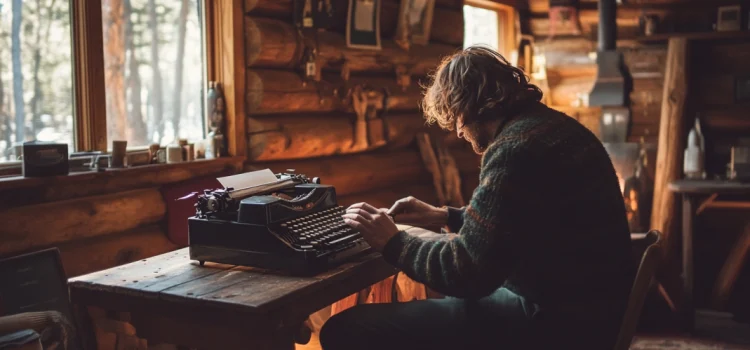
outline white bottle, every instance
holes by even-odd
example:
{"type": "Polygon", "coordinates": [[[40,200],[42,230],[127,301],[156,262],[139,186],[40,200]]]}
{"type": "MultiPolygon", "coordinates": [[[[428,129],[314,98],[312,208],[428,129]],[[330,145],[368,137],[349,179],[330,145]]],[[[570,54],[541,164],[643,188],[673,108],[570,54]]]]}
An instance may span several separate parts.
{"type": "Polygon", "coordinates": [[[703,134],[701,130],[699,116],[697,116],[693,127],[688,134],[687,143],[684,153],[684,161],[683,165],[684,173],[686,179],[701,179],[705,178],[705,168],[704,164],[705,150],[705,146],[703,134]]]}

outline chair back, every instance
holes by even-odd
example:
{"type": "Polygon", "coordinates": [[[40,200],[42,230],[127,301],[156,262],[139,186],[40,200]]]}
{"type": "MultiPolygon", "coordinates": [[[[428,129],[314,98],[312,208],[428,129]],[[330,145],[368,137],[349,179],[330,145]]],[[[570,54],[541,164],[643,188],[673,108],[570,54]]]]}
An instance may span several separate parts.
{"type": "Polygon", "coordinates": [[[646,246],[645,250],[642,255],[640,261],[631,291],[625,315],[620,329],[615,347],[615,350],[625,350],[629,349],[633,337],[638,323],[645,300],[651,284],[661,256],[661,243],[662,233],[656,230],[652,230],[645,234],[631,236],[634,246],[646,246]]]}

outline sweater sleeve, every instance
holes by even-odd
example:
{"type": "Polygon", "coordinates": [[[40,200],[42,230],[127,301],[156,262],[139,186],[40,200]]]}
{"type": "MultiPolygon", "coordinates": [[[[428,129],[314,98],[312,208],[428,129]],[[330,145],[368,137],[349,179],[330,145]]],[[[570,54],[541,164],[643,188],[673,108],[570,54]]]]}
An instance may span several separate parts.
{"type": "Polygon", "coordinates": [[[518,168],[524,164],[514,159],[524,158],[516,152],[493,145],[487,152],[480,178],[480,183],[474,192],[469,204],[464,208],[463,223],[458,232],[428,237],[420,237],[401,231],[391,238],[384,248],[383,255],[385,260],[402,270],[407,276],[445,295],[464,298],[479,298],[488,295],[501,286],[509,275],[522,252],[522,245],[519,241],[521,235],[511,220],[518,210],[514,204],[524,196],[524,171],[518,168]]]}

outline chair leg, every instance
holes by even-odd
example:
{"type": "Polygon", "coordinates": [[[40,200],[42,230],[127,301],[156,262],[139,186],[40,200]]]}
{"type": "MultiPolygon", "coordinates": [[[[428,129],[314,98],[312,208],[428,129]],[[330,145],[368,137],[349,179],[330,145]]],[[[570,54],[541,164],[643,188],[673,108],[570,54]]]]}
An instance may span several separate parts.
{"type": "Polygon", "coordinates": [[[750,250],[750,223],[745,228],[743,233],[738,239],[731,250],[721,269],[714,286],[712,294],[712,307],[722,311],[726,305],[735,283],[742,269],[744,261],[750,250]]]}
{"type": "Polygon", "coordinates": [[[659,293],[667,304],[672,312],[676,312],[677,310],[675,304],[668,294],[662,283],[657,283],[658,291],[659,293]]]}

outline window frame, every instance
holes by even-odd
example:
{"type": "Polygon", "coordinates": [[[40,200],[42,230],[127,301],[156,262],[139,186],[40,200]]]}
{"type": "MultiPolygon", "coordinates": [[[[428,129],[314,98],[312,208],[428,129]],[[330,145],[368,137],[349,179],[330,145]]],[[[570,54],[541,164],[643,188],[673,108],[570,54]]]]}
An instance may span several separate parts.
{"type": "MultiPolygon", "coordinates": [[[[70,0],[71,35],[72,41],[72,65],[74,120],[74,144],[76,152],[91,151],[108,152],[106,101],[106,90],[101,88],[105,86],[103,32],[102,27],[102,0],[70,0]]],[[[244,100],[244,24],[244,0],[224,0],[220,1],[202,0],[201,4],[204,15],[203,26],[205,63],[204,67],[205,87],[211,81],[220,82],[225,98],[226,135],[228,147],[228,157],[236,158],[246,156],[246,150],[244,100]]],[[[17,177],[1,178],[6,175],[20,175],[21,161],[0,162],[0,181],[17,180],[17,177]]],[[[128,147],[129,152],[144,147],[128,147]]]]}
{"type": "Polygon", "coordinates": [[[496,12],[498,16],[498,41],[497,45],[499,53],[509,60],[513,57],[515,51],[517,55],[517,45],[518,39],[517,32],[517,24],[518,18],[515,7],[488,0],[465,0],[463,5],[490,10],[496,12]]]}

